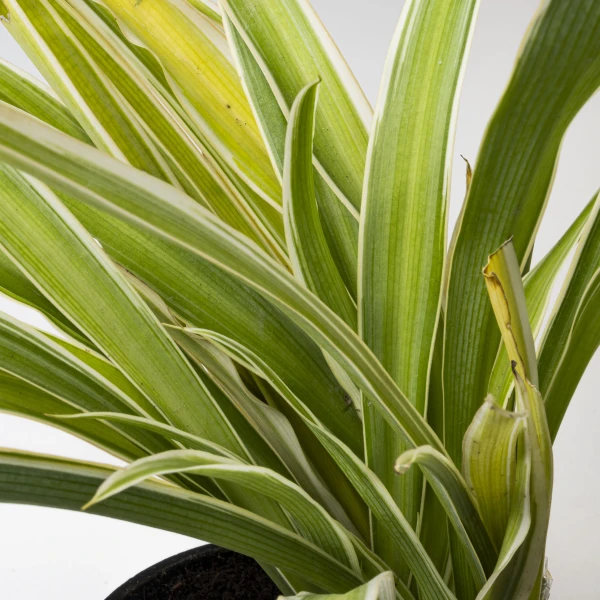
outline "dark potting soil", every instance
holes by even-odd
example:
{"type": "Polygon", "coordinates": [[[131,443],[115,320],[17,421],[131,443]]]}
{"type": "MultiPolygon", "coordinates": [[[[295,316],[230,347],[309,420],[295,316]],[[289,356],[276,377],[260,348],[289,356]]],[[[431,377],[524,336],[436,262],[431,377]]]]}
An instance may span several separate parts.
{"type": "Polygon", "coordinates": [[[254,559],[223,549],[219,549],[196,559],[168,567],[158,572],[154,578],[123,597],[123,600],[275,600],[280,594],[277,588],[254,559]]]}

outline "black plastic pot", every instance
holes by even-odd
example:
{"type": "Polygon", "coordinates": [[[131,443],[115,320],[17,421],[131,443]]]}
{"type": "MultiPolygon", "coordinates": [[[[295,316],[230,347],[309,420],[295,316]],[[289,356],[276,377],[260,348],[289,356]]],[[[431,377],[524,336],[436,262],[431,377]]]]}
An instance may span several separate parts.
{"type": "Polygon", "coordinates": [[[255,560],[231,551],[212,545],[205,545],[180,554],[156,564],[140,573],[128,581],[111,594],[106,600],[275,600],[280,592],[255,560]]]}

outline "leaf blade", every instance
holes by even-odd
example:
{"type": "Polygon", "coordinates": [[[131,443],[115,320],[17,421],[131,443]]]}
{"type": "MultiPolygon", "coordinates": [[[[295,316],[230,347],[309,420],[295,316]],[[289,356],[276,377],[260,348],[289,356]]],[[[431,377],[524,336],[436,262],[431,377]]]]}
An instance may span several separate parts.
{"type": "Polygon", "coordinates": [[[289,253],[294,275],[312,292],[334,311],[352,328],[356,327],[356,309],[330,253],[322,227],[316,200],[312,161],[313,151],[313,136],[317,104],[318,83],[314,83],[302,89],[291,108],[286,139],[283,175],[284,211],[284,221],[289,253]]]}
{"type": "MultiPolygon", "coordinates": [[[[426,413],[429,373],[439,316],[446,242],[448,187],[454,130],[456,123],[459,91],[478,6],[477,0],[438,2],[425,0],[406,2],[388,53],[369,142],[359,228],[359,277],[358,306],[360,335],[419,413],[426,413]]],[[[401,478],[393,477],[392,463],[406,448],[368,399],[364,404],[364,425],[367,461],[388,488],[413,527],[417,526],[417,516],[421,508],[422,482],[420,471],[416,470],[401,478]]],[[[386,524],[374,522],[375,546],[393,567],[394,548],[386,548],[386,524]]]]}

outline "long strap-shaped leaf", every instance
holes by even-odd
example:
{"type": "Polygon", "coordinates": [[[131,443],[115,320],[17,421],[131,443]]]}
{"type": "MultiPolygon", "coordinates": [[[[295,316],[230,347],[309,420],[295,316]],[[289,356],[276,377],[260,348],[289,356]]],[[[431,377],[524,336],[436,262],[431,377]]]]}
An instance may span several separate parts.
{"type": "MultiPolygon", "coordinates": [[[[243,384],[230,358],[213,344],[205,340],[179,332],[174,338],[194,358],[208,370],[211,376],[236,407],[280,459],[285,467],[286,475],[292,477],[300,486],[325,507],[334,518],[350,529],[356,529],[345,512],[326,485],[317,475],[309,462],[293,428],[287,418],[279,411],[254,397],[243,384]]],[[[330,487],[333,482],[327,481],[330,487]]]]}
{"type": "MultiPolygon", "coordinates": [[[[207,372],[210,378],[220,389],[218,394],[213,387],[212,394],[218,401],[221,393],[229,399],[230,403],[219,402],[221,407],[250,450],[255,463],[271,468],[287,476],[291,475],[301,487],[319,501],[340,522],[352,529],[353,526],[331,493],[317,476],[305,456],[294,430],[284,415],[264,402],[258,400],[245,386],[231,359],[214,344],[195,335],[191,335],[181,329],[180,324],[167,305],[159,296],[130,273],[125,273],[128,279],[157,316],[166,326],[170,334],[191,360],[198,365],[201,376],[207,372]],[[257,435],[273,456],[269,456],[257,441],[257,435]],[[274,464],[273,455],[278,459],[274,464]]],[[[339,495],[339,490],[334,486],[339,495]]]]}
{"type": "MultiPolygon", "coordinates": [[[[556,278],[564,262],[576,243],[590,216],[594,203],[594,199],[592,199],[562,237],[535,267],[523,279],[527,307],[527,311],[534,336],[539,332],[556,278]]],[[[502,343],[497,355],[490,379],[488,390],[500,404],[506,405],[513,383],[513,378],[509,360],[504,346],[502,343]]]]}
{"type": "Polygon", "coordinates": [[[138,460],[112,475],[100,487],[89,505],[100,502],[133,486],[151,477],[181,472],[189,472],[201,474],[219,480],[224,480],[274,499],[288,510],[299,528],[302,535],[356,572],[360,572],[357,558],[351,543],[342,530],[320,505],[311,498],[302,488],[269,469],[247,465],[211,453],[194,450],[174,450],[138,460]]]}
{"type": "Polygon", "coordinates": [[[117,18],[159,57],[162,64],[174,81],[173,88],[182,92],[181,100],[186,103],[195,122],[206,139],[248,183],[275,203],[280,203],[281,192],[259,132],[235,70],[229,59],[227,45],[222,33],[216,30],[208,18],[196,11],[184,0],[157,0],[150,2],[130,2],[126,0],[104,0],[103,4],[111,10],[117,18]]]}
{"type": "Polygon", "coordinates": [[[317,111],[315,138],[315,155],[323,169],[323,173],[342,196],[355,208],[359,209],[367,141],[367,131],[371,116],[371,110],[355,79],[311,6],[307,0],[261,0],[257,2],[245,0],[221,0],[221,5],[261,67],[286,116],[300,90],[319,77],[322,81],[321,102],[317,111]]]}
{"type": "MultiPolygon", "coordinates": [[[[329,488],[334,492],[348,514],[340,513],[338,502],[332,502],[322,485],[315,486],[315,482],[306,478],[306,473],[300,473],[299,483],[304,482],[303,487],[308,491],[313,490],[320,501],[338,521],[352,531],[359,530],[365,538],[368,538],[365,506],[339,468],[320,451],[320,447],[313,447],[317,441],[314,437],[304,437],[303,449],[310,457],[312,463],[320,468],[321,476],[326,478],[329,488]],[[352,517],[352,523],[348,524],[347,515],[352,517]]],[[[260,378],[264,378],[279,395],[284,404],[276,401],[276,407],[289,418],[301,426],[298,435],[302,435],[304,429],[311,425],[322,427],[322,423],[309,408],[286,384],[279,375],[256,354],[234,340],[218,333],[206,330],[186,329],[187,334],[194,336],[200,335],[219,347],[226,354],[260,378]]],[[[276,440],[282,434],[286,434],[286,427],[279,433],[268,436],[281,450],[281,443],[276,440]]],[[[268,388],[260,387],[264,395],[273,395],[268,388]]],[[[294,447],[293,439],[287,441],[292,451],[294,447]]],[[[262,418],[269,415],[269,422],[273,417],[267,411],[262,418]]],[[[307,470],[299,464],[301,472],[307,470]]],[[[287,455],[284,450],[282,457],[287,455]]],[[[259,387],[261,379],[257,380],[259,387]]],[[[297,467],[294,472],[299,473],[297,467]]]]}
{"type": "Polygon", "coordinates": [[[548,0],[542,3],[523,44],[509,85],[488,127],[474,171],[452,256],[447,300],[444,371],[444,383],[446,414],[446,444],[453,459],[460,459],[463,435],[486,394],[488,379],[497,353],[499,336],[479,273],[488,253],[513,235],[518,263],[525,266],[546,203],[562,138],[571,120],[600,84],[600,4],[595,0],[548,0]]]}
{"type": "MultiPolygon", "coordinates": [[[[89,442],[123,460],[129,461],[147,455],[136,443],[109,425],[93,420],[85,422],[72,420],[68,421],[61,418],[63,414],[70,415],[76,407],[66,401],[47,392],[40,388],[9,373],[2,371],[0,375],[0,411],[9,414],[24,417],[59,428],[89,442]]],[[[135,418],[131,415],[122,415],[135,418]]]]}
{"type": "Polygon", "coordinates": [[[356,328],[356,307],[331,256],[323,230],[316,200],[312,161],[313,151],[313,139],[317,101],[318,83],[311,83],[300,92],[291,109],[286,139],[283,176],[284,220],[288,250],[294,274],[307,288],[317,296],[344,320],[352,328],[356,328]]]}
{"type": "Polygon", "coordinates": [[[570,270],[554,309],[542,342],[539,355],[540,373],[540,390],[545,400],[551,434],[554,440],[567,408],[584,371],[600,343],[599,327],[600,319],[600,311],[597,304],[600,275],[600,195],[598,195],[574,257],[570,266],[570,270]]]}
{"type": "Polygon", "coordinates": [[[395,462],[395,471],[402,476],[414,464],[418,465],[447,513],[450,523],[456,532],[468,558],[472,576],[478,587],[482,587],[495,565],[498,556],[483,522],[475,499],[458,469],[443,455],[429,447],[422,447],[404,452],[395,462]]]}
{"type": "Polygon", "coordinates": [[[80,341],[88,341],[82,333],[37,289],[6,254],[2,251],[0,255],[0,291],[10,297],[39,311],[62,332],[80,341]]]}
{"type": "Polygon", "coordinates": [[[38,288],[105,352],[131,380],[174,425],[204,437],[209,437],[243,456],[244,449],[224,417],[174,343],[147,307],[92,238],[46,186],[28,179],[5,166],[2,171],[2,201],[0,209],[0,242],[38,288]],[[202,401],[203,411],[197,410],[202,401]]]}
{"type": "MultiPolygon", "coordinates": [[[[248,511],[206,496],[184,491],[165,484],[150,482],[142,484],[91,508],[89,512],[130,521],[179,533],[223,546],[271,564],[277,564],[282,569],[314,582],[315,591],[344,592],[363,583],[352,571],[306,539],[248,511]]],[[[22,503],[76,510],[90,500],[99,486],[115,470],[101,466],[51,457],[5,450],[0,453],[0,502],[22,503]]]]}
{"type": "Polygon", "coordinates": [[[109,422],[124,423],[143,430],[153,431],[162,435],[166,438],[181,442],[187,449],[197,450],[207,452],[238,461],[241,459],[226,449],[206,439],[194,435],[160,422],[148,418],[125,414],[112,412],[88,412],[86,413],[59,415],[61,422],[67,423],[104,420],[109,422]]]}
{"type": "Polygon", "coordinates": [[[443,445],[419,413],[407,400],[374,356],[349,327],[287,272],[248,240],[222,223],[211,214],[174,188],[71,139],[9,106],[0,106],[0,157],[77,197],[84,202],[113,213],[151,231],[204,258],[231,273],[273,301],[302,327],[337,360],[380,407],[383,413],[409,446],[430,445],[444,452],[443,445]]]}
{"type": "Polygon", "coordinates": [[[388,534],[396,545],[410,571],[414,576],[419,588],[420,597],[425,600],[436,599],[451,599],[455,598],[444,582],[412,528],[383,484],[371,470],[334,436],[319,427],[311,427],[314,433],[341,468],[367,504],[375,517],[388,525],[388,534]]]}
{"type": "MultiPolygon", "coordinates": [[[[245,87],[246,93],[250,101],[277,174],[282,178],[283,174],[287,120],[265,75],[242,37],[225,13],[224,22],[229,42],[245,87]]],[[[333,258],[352,296],[356,297],[357,279],[358,211],[345,198],[339,199],[321,174],[323,167],[315,168],[315,189],[317,200],[322,217],[321,222],[333,258]]]]}
{"type": "MultiPolygon", "coordinates": [[[[266,406],[254,398],[251,407],[256,411],[247,410],[250,398],[246,404],[238,399],[237,393],[246,388],[241,383],[228,387],[220,385],[220,380],[213,376],[213,372],[208,372],[208,367],[201,359],[212,359],[211,367],[217,361],[213,355],[203,351],[203,346],[181,331],[181,323],[161,298],[151,289],[130,273],[123,269],[125,276],[163,324],[171,336],[187,356],[195,370],[245,445],[251,458],[250,463],[266,467],[286,476],[290,474],[276,448],[270,442],[273,438],[277,439],[275,432],[269,437],[272,431],[282,430],[281,435],[290,434],[293,440],[293,433],[275,418],[268,420],[268,424],[261,429],[257,424],[256,414],[262,414],[255,407],[260,404],[266,406]]],[[[218,362],[221,372],[229,382],[232,372],[240,378],[231,363],[230,370],[223,369],[222,364],[218,362]]]]}
{"type": "MultiPolygon", "coordinates": [[[[45,336],[34,329],[4,314],[0,314],[0,369],[5,372],[26,382],[55,397],[71,410],[92,411],[107,411],[148,416],[144,408],[150,408],[152,416],[161,416],[147,404],[141,406],[111,382],[45,336]]],[[[140,446],[150,451],[169,448],[169,444],[162,443],[155,435],[143,434],[137,440],[140,446]]]]}
{"type": "Polygon", "coordinates": [[[85,132],[66,107],[54,96],[50,89],[23,71],[0,58],[0,100],[7,102],[37,117],[64,132],[83,141],[92,143],[85,132]]]}
{"type": "Polygon", "coordinates": [[[214,3],[210,0],[187,0],[191,5],[205,15],[209,17],[215,24],[222,25],[222,18],[219,12],[214,3]]]}
{"type": "Polygon", "coordinates": [[[526,424],[517,443],[518,453],[515,480],[511,495],[511,508],[505,536],[496,569],[480,593],[477,600],[502,600],[506,598],[527,599],[540,597],[547,530],[550,512],[552,477],[551,442],[545,417],[543,402],[539,393],[531,384],[522,380],[519,373],[515,370],[517,408],[526,412],[526,424]]]}
{"type": "Polygon", "coordinates": [[[496,569],[478,596],[479,599],[522,598],[539,597],[540,592],[547,531],[550,512],[553,472],[552,446],[544,404],[537,389],[524,377],[528,376],[537,379],[537,366],[532,332],[528,324],[519,264],[511,242],[507,242],[491,257],[484,273],[494,312],[513,367],[516,384],[516,408],[525,413],[524,440],[520,447],[522,467],[517,467],[517,477],[511,504],[511,511],[507,530],[496,569]]]}
{"type": "MultiPolygon", "coordinates": [[[[406,2],[389,51],[369,142],[359,234],[359,324],[361,336],[420,413],[426,410],[428,377],[440,307],[442,277],[446,245],[446,226],[453,139],[457,116],[459,90],[479,0],[457,0],[451,3],[432,0],[412,0],[406,2]]],[[[418,469],[402,478],[395,478],[390,467],[404,448],[376,409],[366,402],[364,408],[365,440],[368,463],[384,482],[414,527],[421,504],[422,482],[418,469]]],[[[385,544],[385,523],[375,524],[375,534],[385,544]]]]}
{"type": "Polygon", "coordinates": [[[300,600],[312,598],[314,600],[393,600],[396,596],[395,591],[394,578],[392,572],[386,572],[378,576],[362,586],[345,594],[339,595],[325,595],[304,593],[294,596],[279,597],[279,600],[300,600]]]}

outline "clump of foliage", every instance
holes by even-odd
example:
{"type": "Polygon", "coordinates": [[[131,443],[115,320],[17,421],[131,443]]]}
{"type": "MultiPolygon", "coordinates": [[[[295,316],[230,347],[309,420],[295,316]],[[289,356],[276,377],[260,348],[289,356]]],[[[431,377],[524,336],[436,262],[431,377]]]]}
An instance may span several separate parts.
{"type": "Polygon", "coordinates": [[[347,594],[343,598],[470,599],[546,598],[549,588],[544,563],[552,484],[552,442],[582,374],[600,342],[600,201],[594,198],[552,250],[530,270],[531,253],[550,189],[561,141],[571,120],[600,84],[600,3],[595,0],[544,0],[527,33],[510,81],[486,132],[457,225],[447,251],[447,204],[459,91],[479,0],[407,0],[393,39],[375,113],[307,0],[221,0],[218,6],[199,0],[0,0],[2,21],[43,75],[51,88],[0,62],[0,285],[3,292],[45,314],[57,327],[55,336],[0,315],[0,410],[61,427],[128,462],[124,469],[8,450],[0,451],[0,500],[88,511],[184,533],[259,559],[284,594],[347,594]],[[568,259],[572,266],[547,323],[543,319],[558,271],[568,259]]]}

